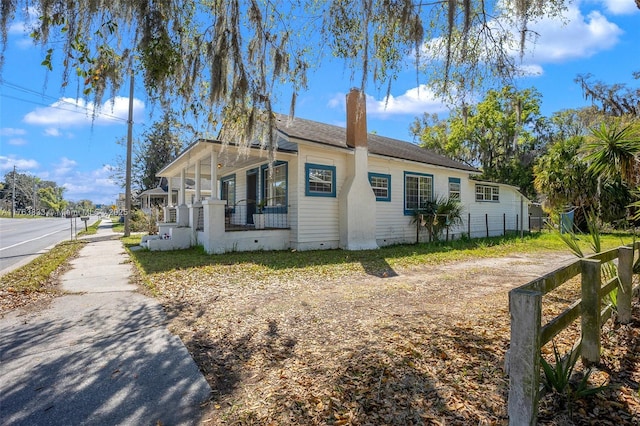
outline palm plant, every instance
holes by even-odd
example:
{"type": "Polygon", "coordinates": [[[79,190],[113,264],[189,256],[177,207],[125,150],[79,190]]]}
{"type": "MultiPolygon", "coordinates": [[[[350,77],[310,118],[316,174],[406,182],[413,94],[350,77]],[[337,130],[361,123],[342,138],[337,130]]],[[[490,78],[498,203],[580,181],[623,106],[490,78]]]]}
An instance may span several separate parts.
{"type": "MultiPolygon", "coordinates": [[[[589,232],[588,237],[589,248],[595,253],[600,253],[602,250],[600,235],[600,230],[598,226],[598,218],[592,210],[587,217],[587,224],[589,232]]],[[[584,258],[587,256],[582,250],[580,246],[574,230],[570,230],[564,234],[558,232],[557,234],[567,246],[572,253],[579,258],[584,258]]],[[[602,264],[603,281],[605,282],[618,275],[617,265],[614,262],[610,261],[602,264]]],[[[617,311],[617,302],[618,286],[611,291],[602,299],[612,306],[614,312],[617,311]]]]}
{"type": "MultiPolygon", "coordinates": [[[[600,195],[603,181],[610,182],[619,179],[630,188],[634,188],[638,183],[637,168],[638,162],[637,157],[640,153],[640,136],[636,122],[622,126],[619,121],[611,123],[601,123],[599,127],[590,128],[593,139],[585,145],[586,154],[585,159],[589,164],[588,171],[598,178],[598,199],[601,207],[600,195]]],[[[638,201],[631,206],[636,206],[638,201]]]]}
{"type": "Polygon", "coordinates": [[[437,210],[437,201],[428,201],[422,205],[418,208],[414,209],[412,213],[412,221],[411,223],[416,225],[416,244],[420,243],[419,242],[419,237],[420,231],[422,227],[426,227],[429,232],[429,241],[431,241],[433,229],[432,225],[434,216],[437,210]]]}
{"type": "Polygon", "coordinates": [[[441,234],[443,230],[446,230],[446,240],[448,240],[450,227],[451,228],[462,224],[462,213],[463,209],[462,205],[458,200],[444,197],[437,200],[436,219],[434,222],[434,234],[436,238],[441,234]]]}
{"type": "Polygon", "coordinates": [[[620,175],[627,184],[634,185],[637,180],[635,169],[638,154],[640,154],[640,137],[634,124],[630,124],[622,127],[617,123],[611,124],[601,123],[600,127],[591,129],[592,140],[585,145],[585,149],[588,153],[584,159],[590,163],[589,170],[595,175],[610,179],[620,175]]]}
{"type": "Polygon", "coordinates": [[[438,240],[442,232],[446,230],[446,237],[448,241],[449,228],[462,224],[462,205],[458,200],[445,197],[439,197],[434,200],[426,203],[420,208],[413,211],[412,218],[412,224],[416,224],[416,243],[419,242],[419,232],[422,227],[428,228],[429,236],[429,241],[433,240],[438,240]]]}

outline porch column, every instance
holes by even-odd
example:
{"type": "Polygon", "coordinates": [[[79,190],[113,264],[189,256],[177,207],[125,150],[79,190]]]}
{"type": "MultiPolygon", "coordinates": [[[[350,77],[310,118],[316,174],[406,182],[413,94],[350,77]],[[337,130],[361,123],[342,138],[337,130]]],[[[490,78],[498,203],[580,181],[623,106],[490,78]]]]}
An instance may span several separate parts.
{"type": "Polygon", "coordinates": [[[210,199],[214,200],[218,200],[217,170],[218,157],[217,152],[216,153],[212,146],[211,151],[211,165],[210,169],[211,179],[211,194],[210,199]]]}
{"type": "Polygon", "coordinates": [[[168,194],[167,207],[169,207],[173,206],[172,191],[171,177],[168,177],[167,180],[167,190],[168,194]]]}
{"type": "Polygon", "coordinates": [[[186,170],[184,167],[181,171],[180,178],[180,185],[179,196],[178,205],[182,205],[186,204],[186,170]]]}
{"type": "Polygon", "coordinates": [[[200,203],[201,199],[201,161],[197,160],[195,164],[195,195],[194,204],[200,203]]]}
{"type": "Polygon", "coordinates": [[[181,171],[181,179],[179,197],[179,205],[176,210],[177,220],[178,226],[189,226],[189,209],[186,203],[186,170],[184,167],[181,171]]]}
{"type": "Polygon", "coordinates": [[[205,200],[202,202],[203,206],[204,224],[202,245],[206,252],[210,254],[217,254],[225,252],[225,212],[226,200],[205,200]]]}

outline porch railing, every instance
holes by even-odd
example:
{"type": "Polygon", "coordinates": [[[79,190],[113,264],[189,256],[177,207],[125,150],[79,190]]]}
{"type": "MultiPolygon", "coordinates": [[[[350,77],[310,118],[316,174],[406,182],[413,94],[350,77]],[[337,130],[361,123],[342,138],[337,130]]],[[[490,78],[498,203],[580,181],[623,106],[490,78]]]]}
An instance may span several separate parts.
{"type": "Polygon", "coordinates": [[[169,213],[168,223],[176,223],[177,219],[177,209],[174,207],[169,207],[168,211],[169,213]]]}
{"type": "Polygon", "coordinates": [[[288,211],[287,206],[281,205],[266,205],[260,209],[258,204],[250,200],[241,200],[234,204],[225,208],[225,231],[245,231],[261,229],[289,229],[288,211]]]}
{"type": "Polygon", "coordinates": [[[204,229],[204,211],[203,207],[199,206],[201,207],[194,207],[197,209],[196,224],[196,231],[203,231],[204,229]]]}

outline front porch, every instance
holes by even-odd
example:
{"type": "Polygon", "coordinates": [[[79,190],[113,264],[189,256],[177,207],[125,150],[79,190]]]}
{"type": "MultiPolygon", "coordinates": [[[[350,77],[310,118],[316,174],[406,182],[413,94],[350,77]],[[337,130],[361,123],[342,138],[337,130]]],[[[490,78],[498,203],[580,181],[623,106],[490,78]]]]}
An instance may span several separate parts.
{"type": "Polygon", "coordinates": [[[251,200],[241,200],[231,206],[227,205],[227,200],[217,200],[208,199],[189,205],[164,207],[164,222],[158,222],[158,235],[143,237],[141,245],[151,250],[171,250],[184,249],[198,245],[203,246],[208,253],[222,253],[234,251],[273,250],[282,250],[290,248],[290,232],[288,215],[285,208],[266,208],[260,213],[256,212],[256,203],[251,200]]]}
{"type": "MultiPolygon", "coordinates": [[[[287,201],[286,167],[276,165],[270,170],[266,152],[257,146],[244,153],[232,145],[224,146],[218,141],[200,141],[195,143],[176,160],[162,170],[161,175],[168,180],[168,202],[164,210],[163,221],[158,223],[159,235],[144,237],[142,245],[152,250],[175,250],[200,245],[209,253],[221,253],[233,251],[264,250],[282,250],[290,247],[290,225],[287,201]]],[[[281,156],[295,157],[295,150],[280,151],[281,156]]]]}

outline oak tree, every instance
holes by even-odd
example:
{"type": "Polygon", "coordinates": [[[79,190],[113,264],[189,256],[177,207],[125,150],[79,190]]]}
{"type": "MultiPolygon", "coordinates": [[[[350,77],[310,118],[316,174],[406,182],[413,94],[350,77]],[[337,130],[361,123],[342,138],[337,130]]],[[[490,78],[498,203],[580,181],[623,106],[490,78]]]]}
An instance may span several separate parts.
{"type": "Polygon", "coordinates": [[[263,143],[271,147],[274,103],[284,96],[290,98],[290,114],[294,113],[297,95],[307,88],[308,74],[330,57],[340,59],[363,90],[370,84],[389,91],[394,78],[412,62],[415,66],[417,80],[425,80],[440,94],[462,102],[493,78],[507,81],[519,72],[517,53],[536,35],[528,30],[530,24],[542,17],[561,14],[568,0],[534,1],[517,0],[512,2],[469,0],[333,0],[322,2],[311,0],[284,1],[280,0],[5,0],[0,8],[0,47],[5,51],[9,25],[19,19],[26,21],[34,42],[44,48],[43,66],[61,71],[63,87],[73,81],[71,75],[77,76],[78,92],[100,105],[105,93],[117,93],[131,71],[141,76],[149,98],[167,109],[178,106],[182,114],[200,117],[208,125],[197,131],[210,132],[222,129],[219,139],[246,144],[262,134],[263,143]],[[35,10],[38,14],[35,19],[29,14],[35,10]]]}

